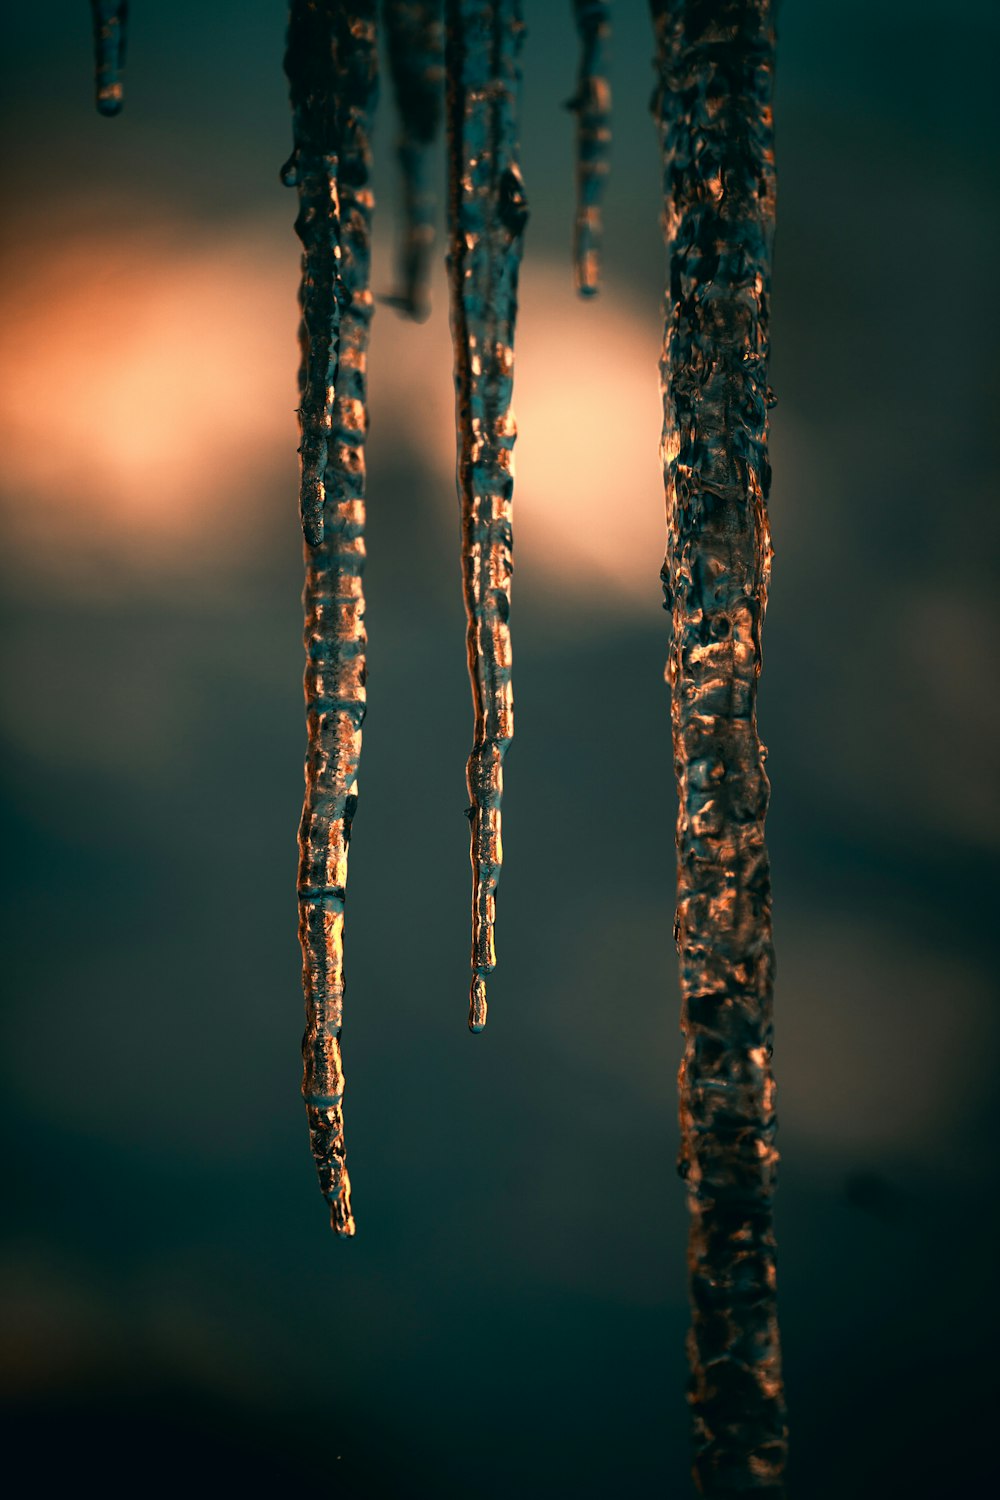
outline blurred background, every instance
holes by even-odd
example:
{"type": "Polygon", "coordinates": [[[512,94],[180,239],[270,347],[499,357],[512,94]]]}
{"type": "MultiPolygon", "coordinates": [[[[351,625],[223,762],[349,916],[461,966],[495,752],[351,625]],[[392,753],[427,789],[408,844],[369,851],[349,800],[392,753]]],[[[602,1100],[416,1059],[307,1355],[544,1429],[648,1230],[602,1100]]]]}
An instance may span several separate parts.
{"type": "MultiPolygon", "coordinates": [[[[290,145],[280,0],[133,3],[122,118],[95,114],[88,6],[8,7],[4,69],[2,731],[5,902],[3,1355],[7,1461],[31,1460],[35,1494],[96,1477],[106,1495],[312,1491],[344,1497],[687,1496],[685,1198],[675,1173],[678,1000],[672,924],[674,801],[658,572],[664,546],[657,375],[664,259],[646,5],[616,4],[615,143],[604,292],[594,305],[574,299],[569,259],[576,45],[568,1],[528,0],[522,161],[531,204],[518,343],[515,645],[517,737],[508,761],[497,971],[486,1035],[466,1033],[469,877],[464,766],[472,731],[458,562],[449,339],[442,273],[431,323],[415,328],[381,307],[373,335],[369,505],[369,703],[348,912],[347,1114],[358,1238],[336,1242],[316,1186],[298,1090],[302,1023],[294,887],[303,748],[296,460],[296,201],[277,179],[290,145]]],[[[824,0],[782,8],[777,95],[779,214],[773,309],[774,576],[759,713],[769,759],[778,977],[775,1051],[781,1127],[780,1302],[797,1496],[980,1494],[993,1467],[986,1394],[995,1364],[996,1120],[994,651],[996,338],[995,5],[824,0]]],[[[378,119],[376,291],[393,290],[394,112],[387,86],[378,119]]]]}

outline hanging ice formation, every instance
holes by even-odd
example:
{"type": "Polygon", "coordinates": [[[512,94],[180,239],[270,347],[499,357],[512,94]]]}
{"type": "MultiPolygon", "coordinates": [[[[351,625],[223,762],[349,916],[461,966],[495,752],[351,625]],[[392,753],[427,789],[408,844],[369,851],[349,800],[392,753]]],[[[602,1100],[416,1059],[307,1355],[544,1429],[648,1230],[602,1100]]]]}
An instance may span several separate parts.
{"type": "Polygon", "coordinates": [[[668,664],[678,796],[678,898],[675,933],[680,960],[684,1053],[680,1071],[681,1159],[691,1214],[689,1257],[693,1318],[690,1339],[696,1475],[702,1494],[782,1494],[786,1431],[776,1310],[772,1197],[776,1170],[774,1088],[771,1068],[773,959],[769,865],[763,829],[770,791],[756,723],[756,693],[772,551],[766,505],[770,477],[767,450],[769,304],[775,189],[771,102],[775,38],[771,0],[651,0],[658,47],[658,87],[653,104],[663,146],[664,222],[670,264],[661,370],[664,416],[662,450],[669,522],[662,584],[674,625],[668,664]]]}
{"type": "Polygon", "coordinates": [[[577,91],[567,106],[577,114],[577,207],[574,227],[573,256],[577,289],[583,296],[594,296],[599,288],[602,235],[602,198],[610,166],[611,122],[611,95],[608,77],[608,54],[610,38],[610,0],[573,0],[581,47],[577,91]]]}
{"type": "Polygon", "coordinates": [[[96,105],[99,112],[107,116],[117,115],[123,107],[123,93],[121,75],[125,60],[126,36],[128,13],[128,0],[91,0],[95,55],[95,81],[96,105]]]}
{"type": "Polygon", "coordinates": [[[302,244],[300,407],[300,515],[306,544],[314,548],[324,540],[326,476],[339,357],[341,307],[346,295],[341,268],[339,164],[344,114],[338,86],[348,75],[351,32],[345,7],[332,0],[291,0],[285,61],[292,107],[294,150],[281,173],[284,184],[298,188],[299,211],[295,227],[302,244]]]}
{"type": "MultiPolygon", "coordinates": [[[[662,579],[673,626],[668,669],[679,803],[677,937],[682,987],[681,1160],[690,1205],[691,1354],[696,1484],[703,1495],[783,1495],[786,1428],[776,1311],[772,1198],[775,1176],[770,878],[763,826],[770,792],[755,717],[771,550],[767,511],[768,312],[775,191],[771,106],[774,51],[773,0],[650,0],[658,51],[654,109],[663,148],[664,223],[669,265],[661,373],[668,536],[662,579]]],[[[376,0],[291,0],[285,64],[291,91],[294,151],[281,176],[300,193],[296,229],[302,241],[300,409],[308,746],[298,882],[306,1016],[303,1087],[315,1160],[336,1231],[354,1234],[343,1125],[344,902],[365,703],[364,559],[366,395],[371,217],[369,126],[377,95],[376,0]]],[[[441,0],[383,0],[399,115],[405,221],[396,304],[415,318],[425,315],[434,208],[427,158],[441,114],[441,77],[447,78],[449,270],[455,366],[463,575],[476,731],[467,770],[473,877],[471,1030],[484,1028],[500,869],[502,764],[513,733],[510,632],[513,340],[526,201],[517,157],[521,0],[447,0],[442,71],[441,0]]],[[[610,145],[609,0],[573,0],[580,40],[574,265],[580,292],[598,289],[602,198],[610,145]]],[[[118,112],[127,5],[93,0],[99,110],[118,112]]]]}
{"type": "Polygon", "coordinates": [[[504,756],[514,734],[509,617],[512,564],[512,451],[517,432],[511,407],[518,274],[527,207],[517,156],[520,49],[523,31],[520,0],[449,0],[447,42],[449,173],[449,267],[459,449],[458,482],[461,504],[463,582],[467,615],[467,650],[474,705],[474,741],[467,768],[473,876],[470,1030],[481,1032],[487,1019],[486,977],[496,965],[494,938],[497,887],[502,863],[501,812],[504,756]]]}
{"type": "Polygon", "coordinates": [[[281,176],[298,187],[300,202],[297,230],[303,243],[301,300],[303,475],[322,458],[319,524],[306,530],[304,591],[307,731],[306,788],[299,834],[298,892],[306,1017],[303,1087],[313,1152],[334,1229],[343,1236],[355,1233],[345,1152],[343,1112],[344,1079],[340,1043],[344,990],[344,919],[351,826],[358,799],[358,769],[366,701],[366,643],[363,588],[365,504],[366,370],[372,299],[369,283],[371,220],[369,121],[378,88],[374,0],[346,4],[293,0],[285,61],[292,99],[295,151],[281,176]],[[321,394],[310,387],[314,378],[325,383],[321,394]]]}
{"type": "Polygon", "coordinates": [[[430,179],[432,147],[440,127],[443,100],[444,62],[443,0],[385,0],[383,9],[387,35],[389,65],[400,119],[397,152],[401,172],[404,222],[396,296],[385,299],[419,322],[429,314],[429,279],[434,237],[436,195],[430,179]]]}

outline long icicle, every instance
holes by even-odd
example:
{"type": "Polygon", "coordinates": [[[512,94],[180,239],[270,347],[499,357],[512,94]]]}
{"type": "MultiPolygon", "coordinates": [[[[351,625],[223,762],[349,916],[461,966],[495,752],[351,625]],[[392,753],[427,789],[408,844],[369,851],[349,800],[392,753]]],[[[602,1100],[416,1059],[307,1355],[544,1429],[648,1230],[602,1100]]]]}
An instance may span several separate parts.
{"type": "Polygon", "coordinates": [[[496,892],[502,860],[501,813],[504,756],[514,734],[509,619],[512,564],[512,452],[516,431],[511,405],[518,275],[527,207],[518,160],[519,54],[523,31],[520,0],[448,0],[447,51],[449,166],[449,271],[454,349],[458,440],[457,480],[461,505],[463,583],[468,620],[467,649],[475,716],[474,741],[467,768],[473,878],[470,1030],[480,1032],[487,1021],[486,976],[496,965],[494,938],[496,892]]]}
{"type": "Polygon", "coordinates": [[[775,190],[771,102],[774,55],[773,7],[769,0],[650,0],[658,47],[658,88],[653,105],[662,140],[669,278],[661,371],[664,411],[662,446],[669,532],[662,580],[673,627],[668,665],[678,796],[678,898],[675,933],[680,960],[684,1054],[680,1070],[681,1174],[686,1178],[690,1215],[689,1264],[693,1317],[689,1343],[697,1489],[704,1495],[782,1495],[787,1438],[776,1306],[772,1200],[776,1171],[774,1086],[771,1067],[773,960],[769,863],[763,831],[770,789],[756,723],[756,694],[772,551],[767,514],[768,328],[775,190]]]}
{"type": "Polygon", "coordinates": [[[109,117],[119,114],[123,106],[123,91],[121,76],[125,61],[128,11],[128,0],[91,0],[95,56],[95,82],[96,106],[99,113],[109,117]]]}
{"type": "Polygon", "coordinates": [[[289,81],[293,123],[293,153],[280,172],[284,183],[298,188],[299,211],[295,226],[303,247],[300,291],[302,360],[300,370],[300,514],[305,541],[315,548],[324,538],[325,473],[333,418],[333,402],[338,369],[341,308],[345,295],[341,277],[337,86],[339,33],[345,30],[340,0],[291,0],[284,68],[289,81]]]}
{"type": "Polygon", "coordinates": [[[374,1],[357,0],[341,8],[335,51],[338,64],[335,86],[338,112],[340,272],[344,294],[340,330],[339,372],[325,471],[325,523],[322,543],[305,549],[306,573],[304,596],[308,747],[305,773],[306,789],[299,834],[298,891],[306,1020],[303,1086],[312,1148],[333,1228],[344,1237],[355,1233],[345,1155],[343,1107],[344,1081],[340,1043],[344,990],[344,923],[349,844],[358,795],[358,770],[366,705],[366,643],[362,574],[365,560],[365,441],[367,429],[367,349],[373,308],[370,287],[372,196],[369,130],[377,92],[377,42],[374,1]]]}
{"type": "Polygon", "coordinates": [[[577,290],[583,297],[596,295],[600,285],[603,230],[602,207],[604,189],[610,169],[611,128],[611,93],[608,75],[608,55],[611,33],[610,0],[573,0],[576,22],[581,45],[577,90],[567,106],[577,114],[576,176],[577,180],[577,203],[574,227],[573,256],[577,290]]]}
{"type": "Polygon", "coordinates": [[[443,108],[444,80],[444,37],[442,19],[442,0],[384,0],[384,19],[387,31],[388,57],[399,115],[397,154],[402,176],[404,225],[399,258],[398,293],[386,300],[419,322],[429,315],[429,278],[434,239],[436,197],[431,182],[431,148],[439,132],[443,108]]]}

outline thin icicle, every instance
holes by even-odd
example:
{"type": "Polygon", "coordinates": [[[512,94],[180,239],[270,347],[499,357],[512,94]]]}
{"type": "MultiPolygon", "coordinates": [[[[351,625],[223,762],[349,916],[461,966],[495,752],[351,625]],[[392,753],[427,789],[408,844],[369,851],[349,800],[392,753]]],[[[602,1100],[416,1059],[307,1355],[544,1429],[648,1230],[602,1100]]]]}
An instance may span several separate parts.
{"type": "Polygon", "coordinates": [[[568,107],[577,113],[577,205],[574,232],[574,266],[577,289],[582,296],[594,296],[599,291],[603,232],[602,205],[604,189],[610,168],[611,126],[611,93],[608,75],[608,55],[611,31],[610,0],[573,0],[581,47],[577,90],[568,107]]]}
{"type": "Polygon", "coordinates": [[[298,187],[299,211],[295,227],[303,246],[300,292],[302,362],[300,372],[300,511],[304,537],[311,547],[322,542],[324,531],[325,474],[333,415],[333,406],[338,367],[341,307],[345,295],[341,272],[340,189],[338,179],[338,144],[337,79],[341,33],[346,33],[342,7],[337,0],[291,0],[285,60],[293,114],[293,152],[280,173],[285,184],[298,187]]]}
{"type": "Polygon", "coordinates": [[[125,61],[128,0],[91,0],[95,55],[95,74],[96,106],[99,113],[109,117],[119,114],[123,106],[123,91],[121,76],[125,61]]]}
{"type": "Polygon", "coordinates": [[[467,767],[473,884],[470,1029],[481,1032],[487,1019],[486,976],[495,966],[494,930],[496,892],[502,860],[501,811],[503,758],[514,734],[509,620],[512,561],[512,452],[516,431],[511,404],[518,274],[527,208],[518,161],[519,54],[523,31],[520,0],[448,0],[449,267],[459,449],[457,475],[461,507],[463,584],[468,618],[467,648],[475,715],[474,743],[467,767]]]}
{"type": "Polygon", "coordinates": [[[305,692],[308,734],[305,797],[300,825],[298,889],[306,1019],[303,1086],[313,1152],[334,1230],[347,1237],[355,1232],[345,1154],[343,1107],[344,1080],[340,1042],[344,989],[344,922],[349,844],[358,795],[357,778],[366,705],[366,643],[363,584],[365,506],[366,368],[372,301],[370,286],[372,196],[369,130],[377,92],[377,45],[374,1],[355,0],[344,12],[336,40],[337,73],[333,88],[338,108],[340,275],[343,290],[338,387],[333,401],[325,473],[325,528],[322,542],[305,550],[305,692]]]}
{"type": "Polygon", "coordinates": [[[661,372],[664,408],[663,457],[669,529],[662,581],[674,624],[668,665],[678,792],[678,899],[675,932],[680,960],[684,1056],[680,1071],[681,1173],[686,1178],[691,1219],[689,1261],[693,1319],[689,1341],[697,1487],[704,1495],[783,1495],[786,1431],[776,1306],[772,1199],[776,1170],[774,1088],[771,1066],[773,957],[769,866],[763,828],[770,791],[755,719],[760,643],[772,554],[767,514],[768,319],[775,190],[771,103],[775,35],[771,0],[722,0],[710,6],[685,0],[651,0],[658,46],[658,89],[653,105],[662,140],[669,275],[661,372]]]}
{"type": "Polygon", "coordinates": [[[397,154],[402,175],[404,226],[399,258],[398,293],[386,300],[419,322],[429,315],[429,277],[434,238],[436,195],[431,183],[431,148],[437,136],[442,116],[444,83],[444,37],[442,19],[442,0],[384,0],[384,16],[387,32],[389,61],[399,115],[397,154]]]}

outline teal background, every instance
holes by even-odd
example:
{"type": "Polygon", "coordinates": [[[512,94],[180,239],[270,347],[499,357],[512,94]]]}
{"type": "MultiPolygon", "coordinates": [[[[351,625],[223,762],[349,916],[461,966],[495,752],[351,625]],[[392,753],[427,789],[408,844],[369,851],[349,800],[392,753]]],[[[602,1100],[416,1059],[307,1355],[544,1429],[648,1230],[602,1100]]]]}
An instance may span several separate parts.
{"type": "MultiPolygon", "coordinates": [[[[79,583],[58,533],[26,545],[15,526],[2,568],[4,803],[4,1452],[42,1494],[93,1481],[108,1495],[311,1491],[360,1499],[687,1495],[685,1206],[674,1168],[677,986],[671,938],[674,810],[657,555],[649,556],[648,611],[601,617],[535,583],[514,594],[517,738],[508,762],[499,970],[486,1035],[466,1034],[468,858],[463,775],[470,728],[455,528],[413,446],[384,423],[370,439],[370,694],[349,901],[348,1137],[360,1233],[350,1245],[331,1239],[313,1176],[298,1088],[301,1012],[293,882],[303,743],[294,443],[258,478],[233,564],[192,554],[167,574],[79,583]]],[[[825,2],[782,9],[777,100],[779,203],[773,317],[775,571],[759,714],[770,754],[778,987],[780,1305],[792,1440],[792,1493],[812,1498],[985,1494],[995,1447],[988,1396],[996,1350],[995,688],[996,479],[996,6],[825,2]]],[[[62,1],[6,15],[4,187],[7,247],[144,216],[204,239],[253,221],[287,233],[290,405],[295,341],[293,199],[277,182],[289,142],[280,3],[133,4],[124,115],[110,122],[93,112],[87,8],[62,1]]],[[[663,266],[646,6],[620,0],[615,51],[616,148],[608,206],[608,275],[658,322],[663,266]]],[[[524,170],[532,211],[526,259],[569,255],[574,44],[568,5],[526,0],[524,170]]],[[[57,445],[67,389],[54,336],[37,393],[57,445]]],[[[376,139],[378,200],[387,214],[394,194],[388,88],[376,139]]],[[[31,502],[7,479],[4,516],[31,502]]]]}

